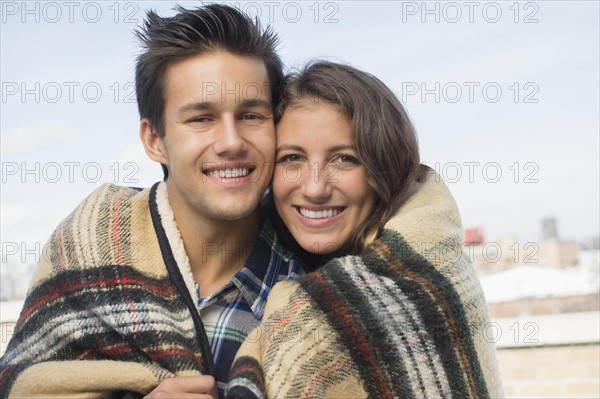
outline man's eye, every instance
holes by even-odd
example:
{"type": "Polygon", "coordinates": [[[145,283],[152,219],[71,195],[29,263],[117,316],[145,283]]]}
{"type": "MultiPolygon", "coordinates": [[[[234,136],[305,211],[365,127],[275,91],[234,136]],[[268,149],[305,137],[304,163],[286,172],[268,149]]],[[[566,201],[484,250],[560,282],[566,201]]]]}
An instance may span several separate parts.
{"type": "Polygon", "coordinates": [[[243,120],[256,120],[263,119],[262,116],[261,116],[257,114],[245,114],[240,118],[243,120]]]}
{"type": "Polygon", "coordinates": [[[190,123],[205,123],[210,121],[211,120],[210,117],[204,116],[197,116],[199,117],[194,117],[189,119],[187,122],[190,123]]]}

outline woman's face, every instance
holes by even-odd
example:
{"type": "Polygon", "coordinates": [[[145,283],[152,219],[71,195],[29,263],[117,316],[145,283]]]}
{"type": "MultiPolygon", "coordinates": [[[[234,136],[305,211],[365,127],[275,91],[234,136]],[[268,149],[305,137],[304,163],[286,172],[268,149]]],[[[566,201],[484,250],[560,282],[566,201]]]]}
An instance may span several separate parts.
{"type": "Polygon", "coordinates": [[[365,168],[359,161],[349,120],[338,110],[337,106],[321,101],[301,106],[291,106],[286,109],[277,127],[277,146],[276,163],[273,181],[273,191],[276,208],[283,221],[302,248],[313,253],[326,254],[334,252],[344,244],[356,227],[370,215],[374,207],[376,194],[368,184],[365,168]]]}

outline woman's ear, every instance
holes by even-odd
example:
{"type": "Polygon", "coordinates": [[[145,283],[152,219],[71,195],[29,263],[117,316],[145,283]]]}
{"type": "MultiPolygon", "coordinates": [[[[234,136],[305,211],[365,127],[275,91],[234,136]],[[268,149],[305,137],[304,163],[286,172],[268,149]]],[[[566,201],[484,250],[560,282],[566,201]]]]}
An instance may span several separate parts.
{"type": "Polygon", "coordinates": [[[140,125],[140,138],[143,144],[145,152],[151,159],[164,165],[168,165],[168,158],[163,139],[159,135],[147,118],[142,118],[140,125]]]}

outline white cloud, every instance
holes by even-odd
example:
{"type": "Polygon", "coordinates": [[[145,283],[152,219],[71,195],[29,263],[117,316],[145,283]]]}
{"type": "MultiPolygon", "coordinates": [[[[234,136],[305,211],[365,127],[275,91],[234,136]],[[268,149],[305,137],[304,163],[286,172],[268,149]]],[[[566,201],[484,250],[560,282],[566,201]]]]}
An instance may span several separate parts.
{"type": "Polygon", "coordinates": [[[2,221],[1,226],[3,230],[6,229],[8,230],[17,228],[23,222],[31,217],[31,207],[24,205],[12,205],[8,206],[4,206],[0,207],[0,217],[2,221]]]}
{"type": "Polygon", "coordinates": [[[60,122],[45,122],[33,125],[20,125],[16,127],[7,135],[2,137],[2,156],[9,153],[12,155],[25,152],[32,150],[46,147],[52,144],[57,144],[77,137],[79,132],[66,126],[60,122]]]}

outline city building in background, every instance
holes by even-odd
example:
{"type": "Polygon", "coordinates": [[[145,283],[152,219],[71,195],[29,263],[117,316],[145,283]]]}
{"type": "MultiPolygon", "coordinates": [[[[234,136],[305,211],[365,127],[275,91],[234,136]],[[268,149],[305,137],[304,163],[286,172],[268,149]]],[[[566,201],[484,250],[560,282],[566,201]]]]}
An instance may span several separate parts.
{"type": "Polygon", "coordinates": [[[541,224],[543,239],[538,242],[519,242],[515,236],[505,236],[486,242],[483,230],[477,228],[465,230],[465,253],[472,257],[488,302],[492,321],[486,330],[486,338],[496,344],[506,396],[510,398],[599,398],[600,393],[600,252],[597,237],[582,243],[560,239],[556,219],[547,217],[541,224]]]}

